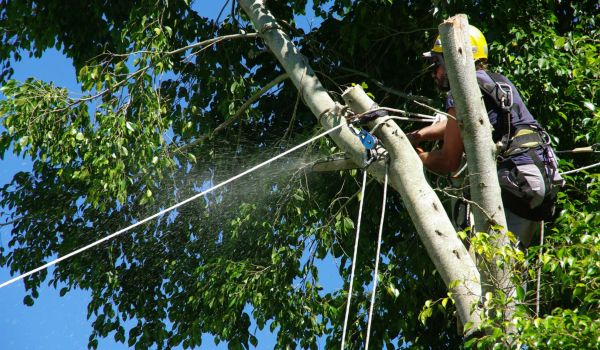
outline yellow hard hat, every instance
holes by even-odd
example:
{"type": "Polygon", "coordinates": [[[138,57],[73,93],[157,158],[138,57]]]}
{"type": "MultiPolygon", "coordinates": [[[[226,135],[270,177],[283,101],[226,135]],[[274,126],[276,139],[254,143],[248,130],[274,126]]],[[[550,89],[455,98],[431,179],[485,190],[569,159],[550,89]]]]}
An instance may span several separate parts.
{"type": "MultiPolygon", "coordinates": [[[[487,42],[483,34],[479,29],[472,25],[469,25],[469,33],[473,52],[473,56],[474,60],[484,59],[488,59],[488,49],[487,42]]],[[[440,36],[438,35],[431,50],[423,54],[424,57],[431,57],[435,54],[442,54],[443,50],[440,36]]]]}

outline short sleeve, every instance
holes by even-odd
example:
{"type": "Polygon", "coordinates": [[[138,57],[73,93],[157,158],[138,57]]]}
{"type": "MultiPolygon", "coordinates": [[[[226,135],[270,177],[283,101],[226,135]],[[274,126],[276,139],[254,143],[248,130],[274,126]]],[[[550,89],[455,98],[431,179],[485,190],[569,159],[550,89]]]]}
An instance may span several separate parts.
{"type": "Polygon", "coordinates": [[[446,107],[445,105],[446,111],[451,108],[455,107],[455,105],[453,97],[451,91],[449,91],[447,92],[446,107]]]}

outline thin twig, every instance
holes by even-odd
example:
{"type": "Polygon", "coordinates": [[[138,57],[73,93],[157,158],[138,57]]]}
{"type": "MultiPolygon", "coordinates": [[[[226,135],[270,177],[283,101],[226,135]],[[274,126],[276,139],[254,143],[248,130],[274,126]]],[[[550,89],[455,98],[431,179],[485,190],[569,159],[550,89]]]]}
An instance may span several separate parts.
{"type": "Polygon", "coordinates": [[[8,226],[12,225],[17,222],[23,219],[23,217],[18,217],[20,218],[17,218],[13,220],[2,223],[0,223],[0,227],[8,226]]]}
{"type": "Polygon", "coordinates": [[[439,189],[443,194],[449,197],[456,199],[461,200],[478,208],[487,218],[490,223],[497,226],[500,224],[487,212],[477,203],[462,196],[459,196],[453,195],[446,191],[442,189],[439,189]]]}
{"type": "Polygon", "coordinates": [[[419,100],[428,103],[432,103],[431,99],[421,96],[407,94],[394,89],[390,88],[386,86],[381,82],[373,78],[366,73],[360,71],[345,67],[341,67],[341,69],[369,79],[375,83],[378,87],[384,91],[397,96],[404,98],[408,100],[415,100],[413,101],[419,100]]]}
{"type": "Polygon", "coordinates": [[[249,107],[264,94],[276,85],[280,83],[289,77],[287,73],[283,73],[262,88],[249,99],[238,109],[234,115],[226,120],[214,129],[211,134],[205,134],[193,141],[176,149],[176,151],[183,151],[204,141],[209,138],[213,137],[218,133],[229,126],[241,116],[245,110],[249,107]]]}
{"type": "Polygon", "coordinates": [[[247,38],[254,38],[258,37],[258,33],[241,33],[237,34],[231,34],[209,39],[199,42],[193,43],[177,49],[170,51],[163,51],[141,50],[129,53],[121,54],[113,53],[109,53],[110,56],[115,57],[128,57],[132,55],[145,54],[165,55],[168,56],[177,54],[194,48],[206,46],[227,40],[247,38]]]}
{"type": "Polygon", "coordinates": [[[288,127],[282,138],[282,141],[285,141],[286,138],[289,133],[291,137],[291,131],[293,127],[293,122],[295,121],[297,113],[298,106],[301,98],[300,93],[298,93],[297,96],[293,111],[292,116],[290,119],[290,122],[288,123],[288,127]]]}

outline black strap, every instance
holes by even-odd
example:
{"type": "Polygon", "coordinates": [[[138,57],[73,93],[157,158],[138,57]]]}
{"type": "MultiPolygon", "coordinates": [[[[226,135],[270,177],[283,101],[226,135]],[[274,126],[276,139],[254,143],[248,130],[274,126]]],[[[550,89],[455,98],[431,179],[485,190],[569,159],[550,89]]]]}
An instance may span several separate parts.
{"type": "Polygon", "coordinates": [[[512,88],[508,79],[501,75],[493,72],[484,71],[487,76],[494,82],[492,83],[487,82],[481,77],[477,76],[477,80],[481,91],[483,91],[488,98],[493,103],[493,107],[497,112],[499,118],[503,118],[505,120],[499,120],[498,126],[506,130],[500,130],[499,138],[505,135],[511,135],[511,131],[512,113],[515,112],[516,106],[513,102],[513,97],[508,95],[509,92],[512,94],[512,90],[508,92],[502,87],[508,85],[510,89],[512,88]],[[505,103],[509,100],[509,104],[505,103]]]}

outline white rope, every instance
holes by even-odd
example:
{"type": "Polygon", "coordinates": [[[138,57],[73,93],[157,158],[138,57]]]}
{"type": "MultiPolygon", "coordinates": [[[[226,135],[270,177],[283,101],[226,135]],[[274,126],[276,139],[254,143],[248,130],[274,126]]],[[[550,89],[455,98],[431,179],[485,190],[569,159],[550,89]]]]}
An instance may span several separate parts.
{"type": "Polygon", "coordinates": [[[449,118],[454,119],[455,119],[455,117],[446,112],[439,110],[433,107],[415,100],[411,101],[414,102],[416,104],[436,112],[436,114],[440,114],[444,115],[449,118]]]}
{"type": "Polygon", "coordinates": [[[383,110],[384,111],[401,114],[406,116],[410,116],[415,117],[422,119],[436,120],[438,116],[433,116],[419,113],[404,111],[406,110],[397,109],[386,107],[376,107],[365,112],[357,115],[358,119],[359,118],[365,115],[370,114],[374,112],[383,110]]]}
{"type": "Polygon", "coordinates": [[[355,265],[358,247],[360,232],[360,228],[364,198],[365,190],[367,181],[367,172],[365,168],[363,171],[363,180],[361,192],[360,202],[358,215],[356,235],[352,261],[350,280],[346,309],[344,322],[343,326],[343,330],[341,346],[341,350],[344,350],[345,346],[345,342],[350,306],[351,302],[351,298],[353,290],[353,283],[355,271],[355,265]]]}
{"type": "Polygon", "coordinates": [[[410,112],[404,110],[385,107],[379,107],[373,110],[383,110],[394,113],[402,114],[406,116],[410,116],[415,117],[422,119],[426,119],[433,120],[437,119],[437,117],[420,113],[410,112]]]}
{"type": "Polygon", "coordinates": [[[539,259],[538,263],[540,263],[540,265],[537,270],[536,301],[536,314],[535,312],[536,317],[539,317],[540,299],[541,276],[541,264],[543,251],[544,237],[544,223],[542,220],[540,223],[540,244],[539,259]]]}
{"type": "Polygon", "coordinates": [[[572,170],[561,173],[559,174],[562,175],[566,175],[589,169],[600,165],[600,161],[599,163],[597,163],[579,168],[577,169],[572,170]]]}
{"type": "Polygon", "coordinates": [[[374,274],[373,281],[373,288],[371,296],[371,301],[368,319],[367,332],[365,346],[365,350],[368,350],[369,347],[370,333],[373,315],[373,311],[375,302],[375,298],[377,286],[377,278],[378,274],[379,262],[382,238],[382,232],[384,224],[385,212],[387,198],[388,172],[388,164],[386,161],[386,167],[384,181],[384,187],[383,198],[382,211],[380,221],[378,236],[376,255],[374,274]]]}
{"type": "Polygon", "coordinates": [[[101,239],[65,255],[43,265],[0,284],[0,289],[15,282],[47,268],[100,244],[149,221],[192,201],[209,193],[250,173],[298,149],[303,147],[316,140],[346,125],[344,122],[284,152],[243,172],[208,189],[170,207],[165,209],[129,226],[101,239]]]}
{"type": "Polygon", "coordinates": [[[413,122],[422,122],[435,124],[439,120],[435,119],[419,119],[403,117],[395,116],[384,116],[386,117],[381,117],[380,119],[375,126],[371,129],[371,133],[375,133],[377,129],[386,123],[387,121],[392,120],[412,121],[413,122]]]}

